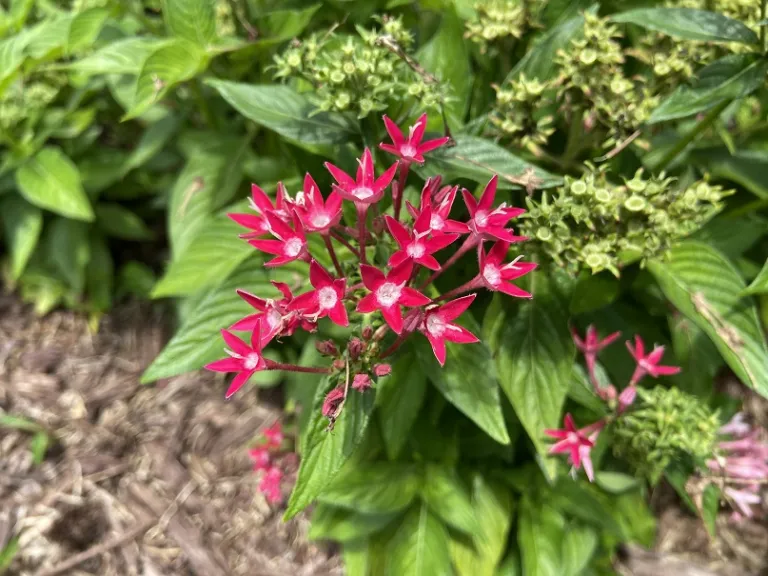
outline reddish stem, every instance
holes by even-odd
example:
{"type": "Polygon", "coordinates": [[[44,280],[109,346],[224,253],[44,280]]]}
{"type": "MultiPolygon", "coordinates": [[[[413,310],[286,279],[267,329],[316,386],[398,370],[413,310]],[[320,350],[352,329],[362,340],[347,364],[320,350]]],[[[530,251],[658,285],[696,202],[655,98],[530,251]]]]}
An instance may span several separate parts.
{"type": "Polygon", "coordinates": [[[366,238],[366,217],[368,205],[359,202],[355,204],[357,209],[358,231],[358,240],[360,248],[359,251],[359,258],[361,263],[363,264],[367,263],[365,250],[366,246],[365,236],[366,238]]]}
{"type": "Polygon", "coordinates": [[[286,364],[275,362],[265,358],[268,370],[278,370],[294,372],[309,373],[327,374],[331,372],[330,368],[300,366],[292,364],[286,364]]]}
{"type": "Polygon", "coordinates": [[[361,282],[358,283],[351,286],[347,287],[346,291],[346,295],[350,294],[356,290],[364,287],[364,284],[361,282]]]}
{"type": "Polygon", "coordinates": [[[433,302],[439,302],[459,295],[484,286],[482,280],[479,275],[464,284],[445,293],[434,299],[433,302]]]}
{"type": "Polygon", "coordinates": [[[344,276],[343,271],[339,262],[333,246],[332,242],[328,233],[324,233],[322,236],[337,273],[340,278],[344,276]]]}
{"type": "Polygon", "coordinates": [[[398,169],[398,183],[397,188],[393,187],[394,216],[396,220],[400,221],[400,215],[405,186],[409,172],[410,162],[400,161],[398,169]]]}
{"type": "Polygon", "coordinates": [[[453,265],[465,254],[470,250],[477,245],[478,239],[474,234],[470,234],[466,239],[459,249],[442,265],[440,269],[434,272],[419,288],[419,290],[423,290],[429,285],[433,283],[441,274],[453,265]]]}

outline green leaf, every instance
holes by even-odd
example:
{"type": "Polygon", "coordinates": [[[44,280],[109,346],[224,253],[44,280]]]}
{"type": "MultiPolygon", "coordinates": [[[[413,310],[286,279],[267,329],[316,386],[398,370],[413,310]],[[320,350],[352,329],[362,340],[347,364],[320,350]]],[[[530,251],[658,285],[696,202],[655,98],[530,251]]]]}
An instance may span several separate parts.
{"type": "Polygon", "coordinates": [[[13,537],[5,544],[4,548],[0,549],[0,574],[4,574],[6,570],[10,567],[19,550],[19,541],[18,537],[13,537]]]}
{"type": "Polygon", "coordinates": [[[389,543],[387,568],[386,572],[387,576],[448,576],[452,574],[450,554],[448,545],[449,537],[447,530],[437,518],[431,514],[426,505],[422,504],[412,507],[389,543]]]}
{"type": "Polygon", "coordinates": [[[259,258],[251,258],[242,263],[221,285],[206,291],[198,298],[195,306],[175,335],[142,376],[141,382],[146,383],[199,369],[205,364],[222,356],[225,346],[218,332],[253,311],[236,293],[235,289],[245,287],[264,297],[278,297],[280,293],[270,284],[269,279],[288,282],[293,282],[296,268],[289,266],[272,271],[268,277],[259,258]]]}
{"type": "Polygon", "coordinates": [[[768,260],[767,258],[761,270],[757,276],[748,287],[744,290],[743,295],[763,294],[768,293],[768,260]]]}
{"type": "Polygon", "coordinates": [[[724,363],[716,347],[705,333],[693,322],[681,314],[676,314],[669,319],[675,363],[683,369],[674,378],[675,385],[687,392],[705,399],[711,396],[714,390],[715,375],[724,363]]]}
{"type": "Polygon", "coordinates": [[[10,414],[4,413],[0,415],[0,427],[22,431],[36,433],[44,430],[42,426],[36,422],[27,418],[21,416],[17,416],[10,414]]]}
{"type": "Polygon", "coordinates": [[[286,85],[253,85],[217,80],[208,80],[207,83],[219,92],[223,98],[241,114],[247,118],[289,139],[307,144],[336,144],[354,140],[357,136],[348,122],[341,115],[334,113],[314,113],[314,108],[305,97],[286,85]]]}
{"type": "Polygon", "coordinates": [[[607,271],[599,274],[588,274],[580,277],[573,291],[569,309],[570,313],[575,315],[587,313],[609,305],[615,301],[619,295],[620,289],[619,280],[607,271]]]}
{"type": "Polygon", "coordinates": [[[226,212],[239,212],[247,210],[247,202],[240,202],[212,218],[206,219],[205,224],[178,258],[172,261],[161,279],[151,293],[154,298],[171,296],[188,295],[196,291],[216,285],[224,279],[246,259],[255,252],[249,244],[238,236],[244,229],[226,216],[226,212]]]}
{"type": "Polygon", "coordinates": [[[32,204],[70,218],[88,221],[94,220],[94,215],[87,197],[84,191],[77,168],[67,156],[63,154],[59,148],[45,147],[16,171],[16,182],[21,193],[32,204]]]}
{"type": "Polygon", "coordinates": [[[429,505],[430,510],[450,526],[470,536],[474,535],[478,528],[478,524],[469,493],[453,469],[440,465],[428,463],[425,468],[425,475],[421,492],[423,500],[429,505]]]}
{"type": "Polygon", "coordinates": [[[508,489],[496,483],[488,481],[479,474],[475,474],[473,481],[472,503],[478,523],[478,529],[474,536],[474,546],[469,546],[464,540],[452,539],[451,550],[453,561],[459,576],[494,576],[507,545],[507,540],[512,521],[514,502],[508,489]]]}
{"type": "Polygon", "coordinates": [[[42,60],[53,59],[61,55],[68,41],[70,27],[75,15],[73,14],[67,14],[62,16],[44,19],[29,30],[28,40],[25,47],[25,51],[26,55],[36,60],[42,60]]]}
{"type": "Polygon", "coordinates": [[[630,23],[677,38],[692,40],[712,42],[736,42],[750,44],[755,44],[759,40],[757,34],[741,22],[730,18],[720,13],[688,8],[659,8],[640,8],[613,15],[610,19],[617,23],[630,23]]]}
{"type": "Polygon", "coordinates": [[[564,537],[564,521],[561,515],[547,505],[535,505],[529,498],[523,497],[519,508],[517,541],[522,557],[523,575],[528,576],[562,576],[563,572],[561,558],[561,543],[564,537]]]}
{"type": "Polygon", "coordinates": [[[720,353],[740,380],[763,396],[768,397],[768,350],[753,302],[740,299],[746,286],[735,268],[724,256],[710,246],[697,242],[685,241],[670,249],[667,260],[652,260],[648,265],[665,295],[676,308],[704,331],[715,344],[720,353]]]}
{"type": "Polygon", "coordinates": [[[24,51],[29,37],[28,33],[25,31],[17,35],[3,39],[0,43],[0,94],[2,94],[9,83],[12,82],[16,72],[23,62],[25,57],[24,51]]]}
{"type": "Polygon", "coordinates": [[[502,190],[517,189],[524,187],[514,179],[526,177],[526,170],[531,169],[535,178],[539,179],[536,188],[540,189],[558,186],[562,183],[562,179],[535,166],[516,156],[488,140],[472,136],[456,135],[455,140],[456,146],[441,148],[430,155],[430,161],[419,171],[428,176],[443,174],[445,179],[466,178],[482,184],[486,184],[495,173],[499,176],[498,188],[502,190]]]}
{"type": "Polygon", "coordinates": [[[193,42],[203,49],[216,38],[216,16],[215,9],[216,3],[210,0],[162,0],[162,12],[166,27],[171,35],[193,42]]]}
{"type": "Polygon", "coordinates": [[[722,253],[730,259],[735,260],[739,258],[757,242],[768,230],[768,219],[754,213],[742,216],[731,217],[726,214],[715,217],[692,235],[690,239],[708,244],[722,253]]]}
{"type": "Polygon", "coordinates": [[[92,54],[67,65],[68,68],[87,74],[127,74],[138,75],[146,59],[159,48],[172,43],[172,40],[143,37],[130,37],[110,43],[92,54]]]}
{"type": "MultiPolygon", "coordinates": [[[[482,343],[457,345],[452,343],[447,343],[447,361],[444,367],[440,366],[426,340],[420,338],[414,345],[423,370],[446,399],[463,413],[492,438],[502,444],[509,444],[510,440],[506,428],[502,411],[497,377],[490,350],[482,343]]],[[[474,320],[465,315],[466,319],[461,320],[474,334],[479,334],[479,328],[474,320]]]]}
{"type": "Polygon", "coordinates": [[[106,8],[95,7],[80,12],[75,15],[70,24],[67,37],[66,48],[67,53],[71,54],[85,48],[91,46],[98,36],[110,14],[110,10],[106,8]]]}
{"type": "Polygon", "coordinates": [[[149,294],[156,281],[154,274],[151,268],[140,262],[134,261],[129,261],[122,266],[118,272],[117,289],[118,298],[127,295],[131,295],[141,299],[149,298],[149,294]]]}
{"type": "Polygon", "coordinates": [[[151,159],[164,148],[173,136],[179,126],[179,118],[175,115],[169,114],[160,120],[152,124],[145,130],[136,146],[126,160],[122,170],[123,174],[126,174],[132,170],[141,166],[151,159]]]}
{"type": "Polygon", "coordinates": [[[99,234],[92,234],[90,245],[90,258],[86,269],[85,282],[86,291],[92,308],[100,312],[106,312],[111,307],[114,287],[114,265],[109,248],[104,239],[99,234]]]}
{"type": "Polygon", "coordinates": [[[607,471],[597,471],[595,478],[596,484],[605,491],[614,494],[619,494],[631,491],[637,489],[640,485],[640,481],[635,477],[623,473],[607,471]]]}
{"type": "Polygon", "coordinates": [[[410,346],[403,346],[392,367],[392,373],[378,381],[376,400],[378,409],[377,414],[384,444],[388,457],[392,460],[397,458],[408,439],[424,400],[427,388],[427,376],[422,370],[415,352],[410,346]]]}
{"type": "Polygon", "coordinates": [[[361,538],[344,544],[343,549],[343,557],[345,572],[348,576],[368,576],[369,572],[370,554],[370,544],[367,538],[361,538]]]}
{"type": "Polygon", "coordinates": [[[332,540],[346,543],[366,537],[381,530],[398,516],[398,513],[382,514],[364,514],[345,508],[340,508],[320,503],[316,507],[312,515],[308,537],[312,540],[332,540]]]}
{"type": "Polygon", "coordinates": [[[343,409],[332,430],[328,430],[328,419],[323,415],[321,410],[324,397],[336,383],[327,380],[319,387],[312,408],[312,415],[306,432],[302,438],[301,453],[301,462],[296,482],[284,515],[284,520],[288,520],[308,506],[328,487],[362,441],[367,429],[374,403],[373,394],[357,392],[350,389],[343,409]]]}
{"type": "Polygon", "coordinates": [[[355,510],[362,513],[377,514],[396,512],[406,508],[417,494],[421,478],[413,466],[391,463],[364,463],[341,471],[325,490],[318,496],[321,502],[355,510]]]}
{"type": "Polygon", "coordinates": [[[653,112],[647,122],[651,124],[687,117],[710,109],[725,101],[744,97],[760,87],[763,83],[768,69],[768,60],[756,59],[750,55],[729,55],[709,65],[699,72],[699,80],[694,87],[681,86],[661,103],[653,112]]]}
{"type": "Polygon", "coordinates": [[[61,276],[65,279],[72,290],[77,295],[82,294],[85,284],[85,269],[91,257],[89,238],[89,228],[87,224],[78,221],[61,218],[56,218],[50,225],[48,230],[47,243],[49,259],[61,276]]]}
{"type": "Polygon", "coordinates": [[[720,490],[715,484],[711,483],[705,487],[702,495],[701,514],[706,528],[711,537],[715,537],[716,533],[716,524],[720,506],[720,490]]]}
{"type": "Polygon", "coordinates": [[[136,82],[136,88],[131,108],[122,119],[123,121],[137,117],[145,112],[154,104],[161,100],[170,89],[177,84],[192,78],[206,67],[208,60],[207,54],[194,44],[186,40],[176,39],[175,41],[157,48],[144,62],[136,82]]]}
{"type": "Polygon", "coordinates": [[[153,234],[140,217],[121,205],[116,203],[108,203],[104,202],[95,205],[96,222],[98,226],[106,235],[126,240],[133,240],[138,241],[151,239],[153,234]]]}
{"type": "Polygon", "coordinates": [[[11,278],[14,282],[19,279],[38,243],[43,225],[43,217],[40,209],[30,204],[17,195],[11,194],[0,201],[0,217],[2,221],[6,243],[10,253],[11,263],[11,278]]]}
{"type": "Polygon", "coordinates": [[[569,390],[575,353],[566,318],[562,315],[557,304],[543,286],[547,278],[540,274],[532,282],[533,300],[521,304],[517,316],[505,326],[499,340],[499,349],[494,352],[501,385],[523,426],[540,454],[545,455],[548,447],[542,442],[544,429],[559,427],[561,410],[569,390]]]}
{"type": "Polygon", "coordinates": [[[30,442],[30,449],[33,458],[33,462],[37,465],[41,464],[44,460],[50,443],[50,437],[46,432],[40,431],[34,435],[30,442]]]}
{"type": "Polygon", "coordinates": [[[273,10],[256,20],[259,30],[269,34],[268,40],[273,41],[286,40],[298,37],[307,27],[312,22],[312,18],[317,11],[322,5],[320,2],[300,9],[294,8],[282,10],[273,10]]]}
{"type": "Polygon", "coordinates": [[[562,543],[562,560],[563,576],[581,576],[587,568],[597,546],[598,540],[594,530],[585,527],[575,526],[569,526],[564,535],[562,543]]]}
{"type": "Polygon", "coordinates": [[[700,166],[713,176],[737,183],[761,199],[768,199],[768,150],[737,150],[732,154],[725,148],[719,147],[694,150],[692,154],[692,158],[696,164],[700,166]]]}
{"type": "Polygon", "coordinates": [[[607,407],[604,401],[597,396],[587,374],[585,369],[579,365],[574,363],[570,386],[567,397],[582,406],[598,414],[603,415],[607,412],[607,407]]]}

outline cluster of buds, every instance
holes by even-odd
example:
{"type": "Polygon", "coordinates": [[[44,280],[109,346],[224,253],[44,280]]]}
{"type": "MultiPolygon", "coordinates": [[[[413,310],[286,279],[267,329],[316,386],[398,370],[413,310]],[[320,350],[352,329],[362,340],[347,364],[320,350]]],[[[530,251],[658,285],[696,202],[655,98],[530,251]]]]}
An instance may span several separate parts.
{"type": "Polygon", "coordinates": [[[258,489],[266,498],[269,503],[278,504],[283,501],[282,485],[285,477],[295,471],[296,463],[295,453],[287,453],[283,450],[284,436],[281,423],[277,421],[271,426],[264,430],[258,444],[254,447],[249,449],[248,453],[253,465],[253,470],[261,475],[258,489]]]}
{"type": "Polygon", "coordinates": [[[523,73],[519,77],[506,83],[502,87],[494,86],[496,93],[496,102],[490,116],[490,120],[498,135],[507,140],[514,146],[536,150],[537,146],[546,144],[550,135],[554,132],[553,117],[555,102],[555,91],[549,83],[543,83],[535,78],[527,79],[523,73]]]}
{"type": "Polygon", "coordinates": [[[578,179],[566,176],[564,186],[558,189],[552,199],[545,192],[540,200],[526,199],[529,210],[520,226],[523,233],[536,239],[538,248],[550,259],[576,273],[585,267],[595,273],[608,270],[618,277],[621,266],[639,258],[648,259],[669,248],[674,241],[693,232],[720,210],[720,201],[730,193],[705,181],[697,182],[682,190],[674,187],[674,181],[663,174],[644,179],[642,169],[622,185],[614,185],[608,181],[606,169],[597,170],[588,165],[589,171],[578,179]]]}
{"type": "Polygon", "coordinates": [[[215,5],[215,17],[216,35],[220,37],[231,36],[235,35],[236,31],[235,22],[235,18],[233,13],[232,4],[227,0],[216,0],[215,5]]]}
{"type": "Polygon", "coordinates": [[[337,36],[330,31],[323,34],[316,34],[303,41],[294,41],[285,52],[275,57],[276,78],[302,78],[310,82],[315,88],[314,98],[320,110],[345,112],[354,111],[361,119],[373,112],[387,109],[392,102],[401,102],[409,97],[417,99],[421,108],[436,109],[447,100],[446,88],[437,82],[425,82],[403,59],[413,44],[413,38],[400,19],[384,16],[378,18],[380,28],[375,30],[367,30],[358,26],[357,34],[343,37],[337,36]]]}
{"type": "Polygon", "coordinates": [[[339,417],[350,389],[362,393],[391,369],[382,361],[395,352],[410,335],[418,331],[428,340],[440,365],[446,363],[446,342],[465,344],[476,342],[478,338],[455,321],[471,305],[479,289],[502,292],[513,297],[530,298],[530,294],[511,282],[535,269],[535,263],[521,261],[521,256],[507,262],[510,245],[525,240],[508,227],[509,221],[525,211],[495,201],[498,177],[490,179],[478,200],[466,189],[460,190],[469,217],[462,221],[450,217],[459,186],[443,186],[439,176],[426,180],[417,206],[407,202],[403,212],[403,194],[412,164],[425,162],[424,154],[448,143],[447,137],[424,141],[426,113],[405,133],[387,117],[383,118],[392,143],[382,143],[379,148],[397,157],[397,161],[377,176],[371,151],[365,148],[354,176],[327,162],[326,166],[335,183],[325,199],[309,173],[302,189],[293,199],[281,185],[274,203],[261,189],[254,185],[251,214],[230,214],[231,218],[249,230],[242,236],[255,248],[274,257],[265,266],[277,266],[296,261],[306,262],[311,290],[295,296],[286,284],[273,283],[282,294],[281,300],[267,299],[241,290],[237,293],[256,310],[227,330],[222,330],[228,357],[207,365],[208,370],[236,374],[225,395],[232,396],[258,370],[283,370],[326,374],[336,385],[326,399],[322,412],[333,422],[339,417]],[[297,329],[313,331],[322,317],[361,334],[343,345],[324,341],[320,351],[334,358],[330,366],[301,366],[279,363],[263,356],[262,349],[275,338],[292,334],[297,329]],[[473,250],[478,253],[478,272],[463,284],[436,297],[433,282],[465,254],[473,250]],[[330,271],[318,261],[319,254],[311,254],[307,237],[313,233],[322,237],[334,269],[330,271]],[[357,217],[356,226],[342,226],[342,202],[353,203],[357,217]],[[339,261],[333,241],[343,245],[355,259],[354,264],[339,261]],[[441,264],[437,254],[463,238],[457,250],[441,264]],[[248,344],[232,331],[252,332],[248,344]],[[396,335],[386,348],[381,345],[390,330],[396,335]],[[379,226],[369,226],[369,211],[375,213],[379,226]],[[391,188],[391,210],[383,201],[391,188]]]}
{"type": "Polygon", "coordinates": [[[768,510],[759,508],[761,504],[765,504],[764,495],[768,481],[768,443],[759,441],[766,438],[766,432],[747,423],[742,413],[737,413],[731,421],[719,429],[719,433],[723,438],[718,442],[715,456],[707,462],[707,466],[714,476],[713,480],[722,486],[722,493],[725,498],[734,508],[733,519],[738,520],[764,514],[768,510]]]}
{"type": "Polygon", "coordinates": [[[15,128],[25,126],[25,130],[29,130],[29,124],[39,121],[45,108],[55,100],[67,79],[58,73],[48,72],[38,76],[33,80],[29,79],[12,83],[4,92],[0,98],[0,130],[9,131],[15,128]]]}
{"type": "MultiPolygon", "coordinates": [[[[638,410],[629,411],[639,393],[642,397],[645,391],[637,389],[639,383],[646,375],[654,378],[676,374],[680,371],[679,367],[667,366],[659,364],[664,353],[664,346],[656,346],[646,354],[644,342],[639,336],[635,336],[634,343],[627,341],[626,346],[636,363],[636,367],[627,386],[618,395],[615,386],[609,383],[601,383],[597,374],[597,361],[599,352],[620,338],[620,332],[613,333],[601,339],[593,325],[590,325],[583,339],[574,329],[571,335],[577,348],[584,356],[587,372],[595,394],[605,402],[608,412],[606,416],[583,428],[577,428],[571,415],[565,414],[564,429],[548,429],[543,432],[558,441],[550,447],[549,454],[567,453],[574,471],[583,467],[589,480],[594,481],[594,472],[591,453],[601,431],[608,425],[613,425],[615,429],[619,427],[619,423],[637,414],[638,410]]],[[[641,405],[640,412],[646,408],[641,405]]]]}
{"type": "Polygon", "coordinates": [[[528,27],[529,11],[527,6],[528,2],[524,0],[480,0],[474,3],[474,13],[471,19],[466,22],[466,30],[464,36],[479,46],[480,52],[485,54],[490,46],[506,39],[520,39],[528,27]]]}
{"type": "Polygon", "coordinates": [[[652,69],[654,80],[654,92],[661,91],[667,92],[689,81],[701,67],[715,60],[720,54],[720,49],[714,44],[677,39],[658,33],[651,32],[643,36],[635,48],[627,50],[627,54],[639,60],[652,69]]]}

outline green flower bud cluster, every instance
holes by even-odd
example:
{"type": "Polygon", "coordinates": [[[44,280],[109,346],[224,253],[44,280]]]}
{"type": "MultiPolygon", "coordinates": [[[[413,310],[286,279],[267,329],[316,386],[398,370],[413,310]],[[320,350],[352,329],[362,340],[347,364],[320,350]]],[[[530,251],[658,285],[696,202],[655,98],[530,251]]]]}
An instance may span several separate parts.
{"type": "Polygon", "coordinates": [[[217,0],[215,7],[215,17],[216,33],[218,37],[227,36],[232,36],[236,34],[236,30],[231,3],[227,0],[217,0]]]}
{"type": "Polygon", "coordinates": [[[652,389],[638,389],[638,397],[631,409],[616,420],[613,431],[613,450],[616,455],[626,460],[653,483],[657,483],[665,469],[674,461],[686,461],[701,464],[713,454],[717,439],[717,431],[720,425],[718,415],[698,399],[676,388],[666,388],[658,386],[652,389]]]}
{"type": "Polygon", "coordinates": [[[9,130],[21,121],[36,117],[38,113],[45,109],[58,95],[62,82],[62,78],[57,78],[50,75],[50,78],[44,78],[37,80],[29,81],[23,85],[19,83],[11,85],[0,101],[0,127],[4,130],[9,130]]]}
{"type": "Polygon", "coordinates": [[[491,44],[501,39],[508,38],[520,39],[527,28],[527,11],[523,0],[480,0],[474,4],[475,13],[471,19],[467,21],[465,37],[478,45],[481,53],[485,54],[491,44]]]}
{"type": "Polygon", "coordinates": [[[508,140],[515,147],[533,147],[546,144],[549,137],[554,131],[552,111],[555,104],[555,94],[552,86],[534,79],[527,79],[523,73],[516,79],[496,88],[496,103],[489,116],[491,123],[495,129],[496,135],[508,140]]]}
{"type": "Polygon", "coordinates": [[[386,44],[406,54],[413,44],[413,38],[399,18],[379,17],[379,30],[367,30],[361,27],[357,28],[358,35],[336,36],[329,32],[313,35],[303,41],[296,41],[283,53],[275,57],[276,78],[302,78],[311,82],[315,89],[314,98],[319,109],[325,111],[355,111],[359,119],[368,116],[371,112],[385,110],[393,102],[409,98],[419,101],[420,108],[435,109],[441,106],[448,98],[446,87],[438,83],[428,81],[416,74],[400,55],[385,46],[386,44]]]}
{"type": "Polygon", "coordinates": [[[727,193],[720,188],[702,181],[682,190],[673,186],[673,179],[665,178],[663,174],[644,179],[642,169],[622,185],[614,185],[608,181],[606,171],[589,166],[589,171],[579,179],[565,176],[565,184],[550,198],[546,191],[539,202],[531,198],[525,199],[529,210],[521,219],[521,233],[533,239],[531,248],[574,274],[586,268],[595,273],[608,269],[618,277],[620,267],[638,258],[647,259],[665,250],[677,239],[692,233],[720,209],[720,201],[727,193]]]}
{"type": "Polygon", "coordinates": [[[632,50],[627,50],[627,54],[636,58],[647,65],[652,69],[656,85],[664,88],[665,92],[689,81],[695,74],[697,70],[717,58],[719,54],[717,47],[713,44],[683,40],[678,40],[659,33],[649,33],[641,38],[637,47],[632,50]]]}

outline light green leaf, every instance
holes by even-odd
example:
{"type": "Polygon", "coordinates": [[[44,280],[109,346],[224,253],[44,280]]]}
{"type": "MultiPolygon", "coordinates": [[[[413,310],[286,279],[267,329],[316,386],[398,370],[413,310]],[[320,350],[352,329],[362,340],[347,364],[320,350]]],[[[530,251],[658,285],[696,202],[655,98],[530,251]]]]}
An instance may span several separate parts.
{"type": "Polygon", "coordinates": [[[91,221],[95,218],[84,191],[77,168],[68,157],[55,147],[45,147],[16,171],[16,182],[21,193],[32,204],[70,218],[91,221]]]}
{"type": "MultiPolygon", "coordinates": [[[[445,367],[440,366],[426,340],[421,338],[413,343],[423,370],[431,381],[446,398],[450,402],[492,438],[502,444],[509,444],[510,440],[506,428],[502,411],[497,376],[490,351],[484,343],[466,344],[459,345],[447,342],[447,359],[445,367]]],[[[480,332],[476,322],[466,314],[460,322],[476,335],[480,332]]]]}
{"type": "Polygon", "coordinates": [[[716,484],[710,483],[705,488],[702,495],[701,514],[706,528],[710,536],[713,537],[716,535],[716,530],[717,518],[720,507],[721,493],[716,484]]]}
{"type": "Polygon", "coordinates": [[[36,433],[30,441],[30,449],[33,458],[33,462],[37,465],[41,464],[44,460],[50,443],[50,437],[46,432],[42,431],[36,433]]]}
{"type": "Polygon", "coordinates": [[[28,31],[23,31],[16,35],[0,40],[0,94],[2,94],[9,83],[12,82],[16,72],[23,62],[25,57],[24,50],[29,39],[29,35],[28,31]]]}
{"type": "Polygon", "coordinates": [[[177,84],[192,78],[206,67],[208,60],[207,54],[194,44],[182,39],[177,39],[171,43],[157,48],[144,62],[136,82],[136,88],[131,108],[123,118],[125,120],[132,119],[144,113],[154,104],[161,100],[170,89],[177,84]]]}
{"type": "Polygon", "coordinates": [[[90,242],[90,258],[86,268],[85,287],[89,302],[95,311],[106,312],[111,307],[114,288],[114,265],[109,248],[102,236],[98,234],[92,234],[90,242]]]}
{"type": "Polygon", "coordinates": [[[669,251],[667,260],[652,260],[648,265],[665,295],[675,307],[698,326],[712,339],[720,353],[737,376],[742,382],[762,395],[768,398],[768,351],[753,301],[742,300],[741,295],[746,286],[735,268],[724,256],[710,246],[697,242],[687,241],[679,244],[669,251]]]}
{"type": "Polygon", "coordinates": [[[318,388],[312,408],[312,414],[308,428],[301,441],[301,462],[296,482],[284,515],[284,520],[288,520],[312,503],[331,483],[365,436],[374,402],[372,393],[361,393],[350,389],[340,416],[336,420],[332,430],[328,430],[328,420],[322,413],[323,398],[338,382],[329,378],[318,388]]]}
{"type": "Polygon", "coordinates": [[[97,38],[110,14],[110,10],[106,8],[95,7],[83,11],[76,14],[70,24],[67,37],[66,49],[67,53],[71,54],[85,48],[89,47],[97,38]]]}
{"type": "Polygon", "coordinates": [[[66,15],[45,19],[40,22],[30,29],[28,33],[28,40],[24,49],[27,56],[37,60],[52,59],[62,54],[68,40],[70,28],[75,15],[73,14],[66,14],[66,15]]]}
{"type": "MultiPolygon", "coordinates": [[[[585,369],[580,364],[574,364],[572,374],[570,387],[568,393],[569,398],[580,405],[598,414],[603,415],[607,412],[607,407],[604,401],[597,396],[587,374],[585,369]]],[[[600,381],[598,376],[598,383],[600,381]]]]}
{"type": "Polygon", "coordinates": [[[389,543],[387,558],[386,576],[448,576],[452,574],[450,554],[448,545],[449,537],[447,530],[436,517],[432,515],[424,503],[411,508],[389,543]]]}
{"type": "Polygon", "coordinates": [[[163,0],[162,11],[166,26],[171,35],[193,42],[199,47],[204,48],[216,38],[216,23],[215,2],[211,0],[163,0]]]}
{"type": "Polygon", "coordinates": [[[562,560],[563,576],[581,576],[587,568],[596,549],[598,541],[595,532],[590,528],[572,525],[566,529],[562,542],[562,560]]]}
{"type": "Polygon", "coordinates": [[[547,505],[536,505],[529,498],[524,497],[521,502],[519,512],[517,541],[522,557],[523,575],[528,576],[562,576],[564,572],[561,557],[561,545],[564,535],[564,521],[561,515],[547,505]]]}
{"type": "Polygon", "coordinates": [[[653,112],[648,120],[649,124],[684,118],[710,109],[725,101],[744,97],[762,86],[768,69],[768,61],[755,58],[748,54],[729,55],[709,65],[699,72],[699,81],[694,87],[681,86],[661,103],[653,112]]]}
{"type": "Polygon", "coordinates": [[[517,179],[527,178],[527,170],[532,170],[532,174],[536,179],[536,189],[548,188],[558,186],[562,183],[562,179],[543,170],[527,162],[488,140],[472,136],[456,135],[455,140],[456,146],[441,148],[430,155],[430,161],[419,171],[428,176],[443,174],[445,179],[466,178],[482,184],[486,184],[495,173],[499,176],[498,186],[500,190],[518,189],[523,187],[517,179]]]}
{"type": "Polygon", "coordinates": [[[767,259],[758,275],[747,288],[743,292],[744,295],[762,294],[768,293],[768,259],[767,259]]]}
{"type": "Polygon", "coordinates": [[[0,416],[0,428],[5,428],[34,433],[44,431],[43,427],[35,421],[22,416],[13,415],[13,414],[2,413],[0,416]]]}
{"type": "Polygon", "coordinates": [[[396,518],[399,513],[381,514],[364,514],[345,508],[339,508],[329,505],[320,503],[316,507],[312,515],[309,533],[308,537],[312,540],[332,540],[346,543],[363,538],[379,531],[396,518]]]}
{"type": "Polygon", "coordinates": [[[367,538],[361,538],[344,544],[343,549],[343,556],[345,572],[346,576],[368,576],[370,564],[369,541],[367,538]]]}
{"type": "Polygon", "coordinates": [[[3,574],[9,568],[19,551],[19,537],[11,537],[0,551],[0,574],[3,574]]]}
{"type": "Polygon", "coordinates": [[[79,295],[83,292],[85,284],[85,269],[91,257],[89,238],[89,228],[87,224],[78,221],[62,218],[57,218],[49,225],[47,240],[49,260],[67,282],[74,293],[79,295]]]}
{"type": "Polygon", "coordinates": [[[396,512],[406,508],[417,494],[421,478],[414,466],[392,463],[378,463],[374,462],[345,468],[337,475],[335,479],[318,497],[321,502],[355,510],[360,513],[377,514],[396,512]]]}
{"type": "Polygon", "coordinates": [[[30,204],[14,193],[0,200],[0,216],[2,220],[6,243],[10,252],[11,264],[11,280],[18,281],[38,243],[43,225],[43,217],[40,209],[30,204]]]}
{"type": "Polygon", "coordinates": [[[423,500],[429,505],[430,510],[450,526],[470,536],[475,535],[478,528],[478,524],[469,493],[460,480],[453,469],[440,465],[428,463],[425,468],[425,475],[421,491],[423,500]]]}
{"type": "Polygon", "coordinates": [[[597,471],[595,478],[596,484],[605,491],[614,494],[619,494],[637,489],[640,485],[640,479],[623,473],[607,471],[597,471]]]}
{"type": "Polygon", "coordinates": [[[105,203],[100,203],[95,206],[96,222],[98,226],[106,235],[121,239],[138,241],[151,239],[153,235],[152,231],[148,228],[142,219],[134,213],[117,203],[105,203]]]}
{"type": "Polygon", "coordinates": [[[179,119],[176,115],[168,114],[167,116],[149,126],[142,135],[129,157],[126,160],[122,170],[123,174],[126,174],[132,170],[141,166],[152,158],[163,149],[175,133],[179,125],[179,119]]]}
{"type": "Polygon", "coordinates": [[[676,38],[712,42],[735,42],[753,44],[758,42],[758,36],[749,28],[741,22],[730,18],[720,13],[688,8],[640,8],[613,15],[610,19],[614,22],[635,24],[676,38]]]}
{"type": "Polygon", "coordinates": [[[68,65],[68,68],[89,74],[127,74],[138,75],[146,59],[159,48],[172,43],[172,40],[143,37],[129,37],[109,44],[89,55],[68,65]]]}
{"type": "Polygon", "coordinates": [[[427,378],[412,348],[404,345],[392,366],[392,373],[388,376],[380,379],[377,384],[376,404],[378,408],[377,413],[383,440],[388,457],[392,460],[396,459],[409,438],[411,430],[421,408],[427,388],[427,378]]]}
{"type": "Polygon", "coordinates": [[[543,429],[558,427],[562,408],[571,384],[572,367],[575,353],[566,319],[544,285],[546,278],[540,275],[532,280],[533,300],[520,305],[517,316],[506,324],[499,339],[499,349],[494,352],[500,383],[523,426],[541,455],[546,454],[547,447],[543,442],[543,429]]]}
{"type": "Polygon", "coordinates": [[[308,144],[334,144],[354,140],[356,135],[351,126],[342,115],[334,113],[321,113],[313,114],[314,108],[306,98],[287,86],[277,85],[253,85],[217,80],[208,80],[207,83],[219,92],[226,101],[244,116],[257,123],[268,128],[289,139],[308,144]]]}

